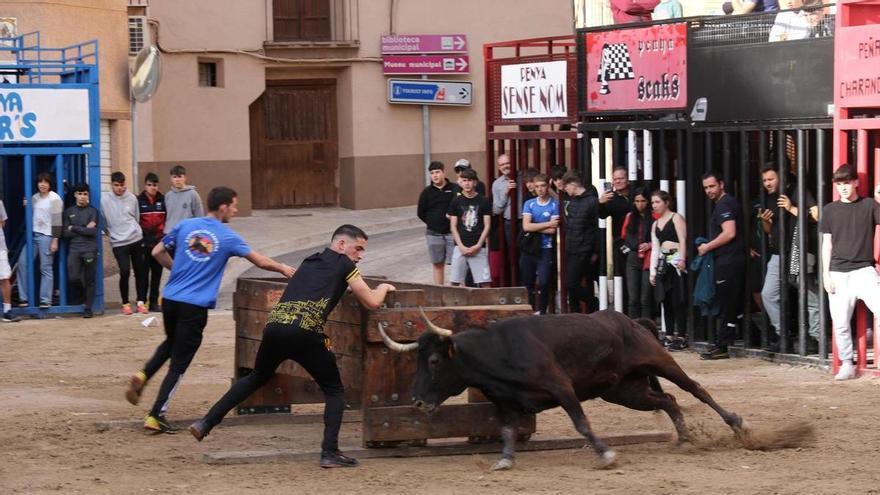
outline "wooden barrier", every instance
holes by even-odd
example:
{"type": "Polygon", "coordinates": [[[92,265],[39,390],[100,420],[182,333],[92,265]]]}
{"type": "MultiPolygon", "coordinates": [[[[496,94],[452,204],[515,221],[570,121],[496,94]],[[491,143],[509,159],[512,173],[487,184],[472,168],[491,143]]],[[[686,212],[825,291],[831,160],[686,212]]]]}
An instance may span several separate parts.
{"type": "MultiPolygon", "coordinates": [[[[445,405],[429,417],[411,406],[417,353],[398,353],[389,350],[383,343],[376,326],[381,321],[390,337],[400,342],[414,342],[426,328],[418,308],[422,307],[433,323],[457,332],[472,328],[484,328],[502,318],[531,314],[524,288],[500,288],[478,289],[392,282],[399,289],[388,296],[383,308],[373,311],[365,311],[351,294],[346,294],[328,318],[325,330],[333,345],[345,390],[346,403],[352,408],[361,408],[363,415],[363,443],[365,447],[396,446],[403,442],[420,445],[428,439],[466,437],[473,441],[498,437],[500,429],[496,408],[476,390],[469,390],[468,403],[445,405]]],[[[239,278],[234,299],[234,316],[236,324],[235,357],[235,379],[251,372],[268,313],[281,296],[285,287],[284,280],[239,278]]],[[[238,414],[290,411],[290,404],[321,403],[324,397],[317,385],[301,367],[291,361],[284,361],[271,381],[238,406],[238,414]]],[[[535,416],[527,416],[518,426],[520,439],[527,439],[535,430],[535,416]]],[[[368,279],[368,283],[373,286],[384,280],[368,279]]]]}

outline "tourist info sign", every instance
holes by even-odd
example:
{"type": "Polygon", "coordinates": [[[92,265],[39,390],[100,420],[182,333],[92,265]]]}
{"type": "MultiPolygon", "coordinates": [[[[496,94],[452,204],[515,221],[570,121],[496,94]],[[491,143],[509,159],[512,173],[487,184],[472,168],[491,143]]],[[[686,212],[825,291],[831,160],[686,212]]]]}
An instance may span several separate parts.
{"type": "Polygon", "coordinates": [[[387,56],[383,57],[383,72],[386,75],[405,74],[415,75],[444,74],[469,74],[469,57],[466,55],[452,55],[448,56],[440,55],[427,55],[417,56],[387,56]]]}
{"type": "Polygon", "coordinates": [[[414,35],[403,35],[381,36],[381,54],[414,54],[421,53],[425,54],[436,53],[467,53],[467,35],[459,34],[429,35],[422,34],[414,35]]]}
{"type": "Polygon", "coordinates": [[[472,82],[466,81],[413,80],[409,79],[388,79],[388,102],[393,103],[432,105],[467,106],[472,105],[472,82]]]}

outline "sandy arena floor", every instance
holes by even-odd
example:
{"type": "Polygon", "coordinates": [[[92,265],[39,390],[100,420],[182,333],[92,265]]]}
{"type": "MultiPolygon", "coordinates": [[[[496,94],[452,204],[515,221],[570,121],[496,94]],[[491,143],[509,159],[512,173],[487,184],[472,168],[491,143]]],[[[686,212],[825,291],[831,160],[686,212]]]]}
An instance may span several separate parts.
{"type": "MultiPolygon", "coordinates": [[[[703,363],[691,352],[675,355],[685,370],[705,386],[720,404],[744,416],[758,434],[779,431],[804,421],[815,427],[815,438],[799,447],[767,451],[743,449],[733,438],[732,433],[710,409],[665,381],[667,391],[675,394],[698,441],[695,447],[683,449],[670,444],[645,444],[617,448],[620,463],[612,470],[593,469],[594,456],[590,449],[519,454],[515,471],[488,472],[495,454],[411,459],[366,459],[358,469],[321,471],[315,461],[222,466],[204,464],[201,456],[208,452],[318,447],[318,428],[312,426],[258,425],[219,427],[201,444],[186,434],[150,436],[135,428],[97,432],[95,422],[141,418],[147,406],[132,407],[123,398],[124,383],[161,341],[162,329],[141,327],[139,317],[112,316],[90,320],[75,319],[34,320],[0,326],[0,493],[198,493],[227,494],[288,492],[293,493],[518,493],[832,494],[880,493],[880,463],[875,452],[879,442],[877,410],[880,379],[864,378],[844,383],[833,383],[830,375],[816,370],[743,359],[703,363]]],[[[233,321],[230,313],[212,314],[203,345],[172,404],[170,418],[196,418],[227,389],[232,372],[233,321]]],[[[602,402],[587,402],[584,409],[599,435],[653,430],[674,431],[666,415],[632,411],[602,402]]],[[[558,408],[538,416],[538,435],[545,437],[576,436],[568,419],[558,408]]],[[[343,425],[343,445],[359,445],[357,423],[343,425]]],[[[146,390],[144,403],[150,403],[156,391],[156,381],[146,390]]]]}

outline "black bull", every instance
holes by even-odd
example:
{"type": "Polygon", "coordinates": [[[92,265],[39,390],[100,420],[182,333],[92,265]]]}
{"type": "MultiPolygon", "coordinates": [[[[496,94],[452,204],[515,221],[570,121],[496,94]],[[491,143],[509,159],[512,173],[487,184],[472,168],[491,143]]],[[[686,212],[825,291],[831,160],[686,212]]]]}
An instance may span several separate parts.
{"type": "Polygon", "coordinates": [[[706,390],[686,374],[651,332],[652,322],[638,323],[615,311],[601,311],[589,315],[577,314],[518,317],[502,320],[485,329],[474,329],[456,333],[438,327],[425,318],[429,331],[422,334],[417,343],[401,344],[389,339],[380,325],[379,329],[386,344],[394,350],[407,351],[418,349],[418,365],[414,390],[414,405],[427,413],[433,412],[447,398],[461,394],[468,387],[478,388],[498,408],[502,425],[503,455],[492,469],[505,469],[513,466],[515,427],[520,416],[560,406],[566,411],[577,429],[589,442],[599,456],[599,462],[604,468],[614,463],[615,455],[592,431],[581,405],[582,401],[599,397],[607,401],[640,411],[663,410],[669,415],[677,431],[679,443],[690,441],[690,434],[674,397],[661,389],[657,376],[667,379],[714,409],[739,437],[744,432],[743,419],[718,405],[706,390]]]}

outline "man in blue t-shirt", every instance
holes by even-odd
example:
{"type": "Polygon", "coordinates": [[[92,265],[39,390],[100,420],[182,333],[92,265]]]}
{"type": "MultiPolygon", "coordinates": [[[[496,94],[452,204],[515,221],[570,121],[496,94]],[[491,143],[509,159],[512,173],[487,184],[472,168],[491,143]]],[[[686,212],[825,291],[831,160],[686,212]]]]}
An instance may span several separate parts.
{"type": "Polygon", "coordinates": [[[135,406],[148,380],[170,359],[168,372],[160,387],[155,403],[145,419],[144,428],[158,432],[171,432],[175,430],[165,417],[171,397],[201,344],[203,331],[207,323],[208,309],[214,308],[224,269],[229,258],[233,256],[243,257],[260,268],[280,273],[289,279],[296,270],[285,264],[279,263],[252,250],[242,238],[225,224],[237,214],[237,193],[228,187],[216,187],[208,195],[208,216],[184,220],[177,224],[152,251],[152,255],[166,268],[170,270],[170,277],[165,287],[162,308],[166,338],[158,347],[143,369],[131,377],[125,398],[135,406]],[[174,252],[173,265],[169,252],[174,252]]]}
{"type": "Polygon", "coordinates": [[[554,248],[554,241],[557,228],[559,224],[559,205],[558,200],[549,194],[549,178],[543,174],[539,174],[533,178],[533,186],[537,197],[527,200],[523,207],[523,235],[541,235],[540,248],[531,253],[521,247],[520,266],[523,283],[527,289],[529,297],[529,302],[536,313],[546,314],[549,298],[549,283],[555,264],[556,252],[554,248]],[[538,295],[536,304],[536,287],[538,295]]]}

